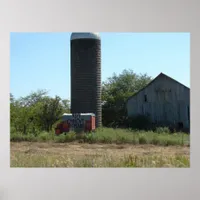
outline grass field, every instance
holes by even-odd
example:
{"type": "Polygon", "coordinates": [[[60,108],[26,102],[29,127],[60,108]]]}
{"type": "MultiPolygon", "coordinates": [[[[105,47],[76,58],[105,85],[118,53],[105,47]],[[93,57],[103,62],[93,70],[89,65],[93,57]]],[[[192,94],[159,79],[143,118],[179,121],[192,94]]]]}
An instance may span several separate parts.
{"type": "Polygon", "coordinates": [[[11,144],[11,167],[190,167],[190,154],[189,147],[185,146],[169,146],[167,147],[151,145],[139,145],[123,144],[119,145],[115,144],[87,144],[85,143],[81,144],[76,142],[70,143],[53,143],[23,142],[19,143],[13,142],[11,144]]]}
{"type": "Polygon", "coordinates": [[[34,142],[45,142],[50,141],[58,143],[63,143],[76,141],[90,143],[117,143],[146,144],[150,144],[166,146],[171,145],[190,145],[190,135],[183,133],[177,133],[171,134],[168,129],[164,128],[157,129],[156,132],[150,131],[149,132],[132,130],[124,129],[119,129],[103,128],[101,129],[97,129],[95,133],[93,133],[82,135],[77,135],[72,132],[67,134],[63,134],[59,136],[56,136],[53,131],[49,133],[45,132],[34,135],[33,134],[23,135],[19,133],[12,133],[10,139],[13,142],[19,142],[23,141],[34,142]]]}
{"type": "Polygon", "coordinates": [[[30,134],[25,136],[19,133],[11,134],[11,167],[190,167],[190,137],[188,134],[178,133],[171,134],[167,129],[157,129],[156,132],[148,131],[150,132],[106,128],[99,129],[93,134],[89,134],[78,136],[74,133],[70,133],[66,135],[55,136],[55,133],[46,133],[46,132],[35,135],[30,134]]]}

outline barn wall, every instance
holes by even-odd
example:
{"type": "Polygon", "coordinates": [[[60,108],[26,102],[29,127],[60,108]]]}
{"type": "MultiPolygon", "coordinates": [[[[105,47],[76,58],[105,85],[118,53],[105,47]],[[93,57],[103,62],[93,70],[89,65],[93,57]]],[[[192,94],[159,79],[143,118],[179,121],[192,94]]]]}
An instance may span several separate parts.
{"type": "Polygon", "coordinates": [[[139,114],[142,115],[150,115],[153,122],[161,122],[167,124],[178,124],[176,123],[181,122],[185,125],[183,126],[188,128],[190,123],[188,109],[190,110],[190,90],[182,85],[163,75],[159,76],[152,84],[145,88],[136,95],[129,99],[127,103],[127,108],[128,116],[135,116],[139,114]],[[145,103],[145,96],[146,95],[147,100],[145,103]]]}

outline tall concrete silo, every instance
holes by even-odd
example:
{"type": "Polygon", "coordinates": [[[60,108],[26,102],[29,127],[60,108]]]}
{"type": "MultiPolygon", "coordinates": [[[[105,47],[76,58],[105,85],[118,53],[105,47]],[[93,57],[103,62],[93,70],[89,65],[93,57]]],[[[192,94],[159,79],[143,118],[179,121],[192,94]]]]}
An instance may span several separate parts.
{"type": "Polygon", "coordinates": [[[96,125],[97,127],[101,126],[102,120],[101,97],[101,41],[100,36],[96,33],[72,33],[71,36],[71,113],[94,113],[96,116],[96,125]]]}

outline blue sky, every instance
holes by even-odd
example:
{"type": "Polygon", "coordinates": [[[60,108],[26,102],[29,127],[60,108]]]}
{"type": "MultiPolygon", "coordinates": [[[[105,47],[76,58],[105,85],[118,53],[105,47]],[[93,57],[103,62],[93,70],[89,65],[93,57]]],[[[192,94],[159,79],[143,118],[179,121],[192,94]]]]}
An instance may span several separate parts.
{"type": "MultiPolygon", "coordinates": [[[[153,78],[162,72],[182,83],[190,88],[190,33],[100,33],[102,44],[102,81],[104,81],[114,73],[120,74],[125,69],[131,69],[138,73],[146,73],[153,78]]],[[[30,92],[40,89],[45,89],[49,91],[49,95],[53,96],[57,95],[64,99],[70,99],[70,37],[71,33],[10,33],[10,91],[16,98],[30,94],[30,92]]]]}

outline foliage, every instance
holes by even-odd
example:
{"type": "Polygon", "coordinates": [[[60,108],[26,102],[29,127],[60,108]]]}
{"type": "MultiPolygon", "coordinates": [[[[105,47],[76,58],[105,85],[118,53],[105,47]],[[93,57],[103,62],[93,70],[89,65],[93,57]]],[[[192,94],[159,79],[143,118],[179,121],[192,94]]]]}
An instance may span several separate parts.
{"type": "Polygon", "coordinates": [[[149,126],[151,125],[151,120],[145,116],[138,116],[127,120],[126,107],[125,105],[128,97],[129,97],[147,85],[151,80],[151,78],[145,74],[138,75],[131,70],[124,70],[121,74],[117,75],[115,74],[102,84],[102,111],[103,125],[112,128],[98,128],[95,134],[87,134],[81,137],[73,134],[69,134],[56,137],[54,133],[54,128],[59,121],[62,114],[70,111],[70,102],[66,99],[62,99],[58,96],[52,97],[48,96],[48,91],[44,90],[39,90],[35,92],[32,92],[28,95],[17,99],[10,93],[10,125],[11,141],[46,141],[65,142],[77,140],[84,142],[94,143],[96,142],[111,143],[115,142],[120,143],[131,143],[135,144],[140,143],[148,143],[161,145],[166,145],[185,144],[185,134],[177,134],[178,136],[171,134],[168,139],[170,132],[168,128],[158,128],[155,130],[155,134],[151,132],[146,132],[144,137],[139,132],[134,129],[142,129],[147,131],[149,126]],[[133,130],[124,130],[118,128],[126,128],[128,127],[133,130]],[[160,136],[155,136],[158,132],[160,136]],[[179,135],[181,135],[181,141],[180,139],[179,135]],[[112,129],[117,128],[119,129],[112,129]]]}
{"type": "Polygon", "coordinates": [[[135,145],[138,144],[151,144],[160,146],[189,145],[190,143],[189,141],[190,137],[188,134],[180,133],[176,133],[172,134],[167,132],[158,132],[160,133],[149,131],[143,131],[133,130],[121,129],[105,128],[97,129],[94,133],[76,134],[73,132],[56,136],[53,131],[51,132],[41,132],[36,135],[32,134],[25,135],[21,133],[12,133],[10,138],[11,142],[19,142],[23,141],[36,142],[42,142],[46,141],[58,143],[66,143],[76,141],[82,143],[105,143],[109,144],[111,143],[120,144],[124,144],[126,143],[135,145]]]}
{"type": "Polygon", "coordinates": [[[132,117],[128,119],[127,123],[128,127],[134,129],[138,129],[147,130],[151,128],[152,124],[150,117],[142,115],[137,115],[139,116],[132,117]]]}
{"type": "Polygon", "coordinates": [[[61,115],[65,112],[69,112],[69,101],[67,100],[61,100],[61,98],[57,96],[54,98],[47,96],[48,92],[44,90],[37,90],[39,91],[33,92],[27,96],[16,99],[14,97],[11,93],[10,96],[10,119],[11,133],[14,132],[20,132],[24,135],[28,135],[30,133],[34,135],[38,135],[38,132],[45,131],[51,131],[53,126],[58,120],[61,115]]]}
{"type": "Polygon", "coordinates": [[[102,87],[102,107],[103,125],[106,126],[123,126],[126,120],[127,120],[126,109],[126,102],[128,98],[137,92],[144,87],[151,81],[151,77],[150,77],[146,74],[139,74],[139,75],[133,72],[133,70],[124,70],[121,74],[117,75],[114,73],[112,77],[108,78],[107,81],[103,82],[102,87]]]}
{"type": "MultiPolygon", "coordinates": [[[[23,135],[27,135],[30,133],[36,136],[40,133],[39,132],[45,131],[49,132],[54,128],[56,123],[58,123],[60,117],[63,113],[70,112],[70,102],[66,99],[62,99],[58,96],[52,97],[48,96],[48,91],[44,90],[37,90],[39,91],[32,92],[28,95],[17,99],[10,93],[10,123],[11,133],[21,132],[23,135]]],[[[127,98],[145,86],[152,79],[144,73],[139,75],[130,70],[124,70],[121,74],[117,75],[115,74],[111,77],[106,80],[102,85],[102,102],[104,102],[102,108],[102,118],[104,126],[118,127],[127,126],[127,117],[126,112],[125,105],[127,98]]]]}

